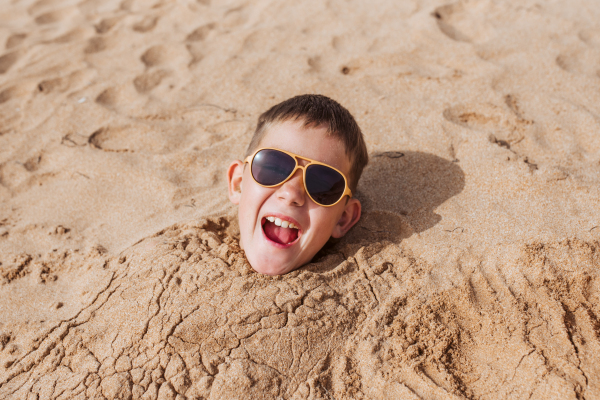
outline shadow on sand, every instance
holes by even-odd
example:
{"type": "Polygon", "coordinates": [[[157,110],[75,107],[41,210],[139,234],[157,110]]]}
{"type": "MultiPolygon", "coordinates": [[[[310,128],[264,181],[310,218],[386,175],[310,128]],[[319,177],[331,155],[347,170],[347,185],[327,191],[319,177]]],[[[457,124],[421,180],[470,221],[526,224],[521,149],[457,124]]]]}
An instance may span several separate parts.
{"type": "MultiPolygon", "coordinates": [[[[360,221],[344,238],[337,242],[341,244],[345,243],[368,244],[376,241],[387,240],[397,243],[415,233],[419,233],[431,228],[441,221],[442,217],[433,211],[443,203],[463,190],[465,183],[465,176],[458,164],[428,153],[405,151],[390,151],[371,155],[369,164],[364,171],[358,189],[357,197],[362,203],[363,213],[360,221]]],[[[325,253],[337,246],[333,240],[323,249],[325,253]]]]}

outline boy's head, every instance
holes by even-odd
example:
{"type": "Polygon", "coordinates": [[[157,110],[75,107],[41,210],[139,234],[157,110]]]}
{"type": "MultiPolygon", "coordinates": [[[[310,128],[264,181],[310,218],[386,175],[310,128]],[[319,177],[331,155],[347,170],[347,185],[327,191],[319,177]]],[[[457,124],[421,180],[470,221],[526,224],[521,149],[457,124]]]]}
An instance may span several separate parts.
{"type": "Polygon", "coordinates": [[[257,128],[248,148],[245,161],[235,160],[228,169],[229,199],[239,207],[240,243],[252,267],[259,273],[274,275],[287,273],[310,261],[330,237],[341,238],[360,218],[361,206],[359,201],[347,193],[354,194],[362,171],[368,162],[368,154],[361,131],[351,114],[337,102],[322,95],[302,95],[287,100],[271,108],[259,117],[257,128]]]}

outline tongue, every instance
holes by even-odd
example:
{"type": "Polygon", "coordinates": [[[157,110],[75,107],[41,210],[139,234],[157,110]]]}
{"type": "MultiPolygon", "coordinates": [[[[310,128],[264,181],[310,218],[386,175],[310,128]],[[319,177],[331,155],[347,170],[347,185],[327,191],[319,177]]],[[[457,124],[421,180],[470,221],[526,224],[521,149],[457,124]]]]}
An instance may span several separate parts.
{"type": "Polygon", "coordinates": [[[277,226],[272,222],[267,221],[263,227],[265,233],[268,238],[273,241],[280,244],[287,244],[294,241],[298,236],[298,230],[290,228],[284,228],[277,226]]]}

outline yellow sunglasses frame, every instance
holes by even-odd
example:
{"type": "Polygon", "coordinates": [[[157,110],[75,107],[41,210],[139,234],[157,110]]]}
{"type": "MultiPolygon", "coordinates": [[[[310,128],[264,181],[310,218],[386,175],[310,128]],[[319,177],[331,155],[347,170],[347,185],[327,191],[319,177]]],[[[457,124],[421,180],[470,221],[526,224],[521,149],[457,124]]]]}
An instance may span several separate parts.
{"type": "Polygon", "coordinates": [[[263,150],[273,150],[282,152],[294,158],[296,164],[293,170],[285,180],[275,185],[270,186],[259,183],[254,177],[250,169],[250,175],[257,184],[263,187],[270,188],[276,187],[282,185],[290,179],[299,168],[303,171],[303,182],[305,191],[312,201],[320,206],[327,207],[331,207],[337,205],[347,194],[351,199],[352,193],[348,185],[348,180],[344,173],[330,165],[280,149],[266,147],[257,149],[254,153],[245,159],[244,164],[248,163],[252,168],[252,162],[257,153],[263,150]],[[318,202],[310,195],[306,186],[306,169],[310,164],[322,165],[330,168],[341,174],[344,180],[345,186],[344,192],[338,201],[330,205],[325,205],[318,202]],[[298,159],[307,160],[308,164],[299,166],[298,159]]]}

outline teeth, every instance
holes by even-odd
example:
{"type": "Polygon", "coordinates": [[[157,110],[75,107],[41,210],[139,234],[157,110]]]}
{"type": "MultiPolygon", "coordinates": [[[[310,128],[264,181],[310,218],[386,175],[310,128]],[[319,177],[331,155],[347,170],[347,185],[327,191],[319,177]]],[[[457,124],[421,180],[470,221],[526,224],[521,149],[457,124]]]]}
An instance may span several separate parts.
{"type": "Polygon", "coordinates": [[[279,226],[283,228],[298,229],[299,229],[299,227],[290,222],[282,220],[282,219],[271,216],[267,216],[269,217],[266,217],[266,220],[273,223],[277,226],[279,226]]]}

